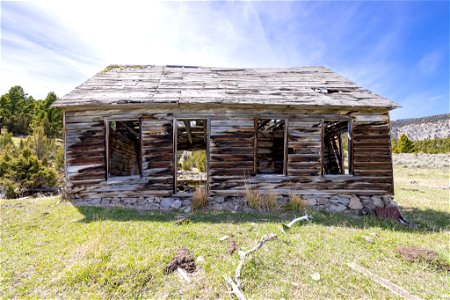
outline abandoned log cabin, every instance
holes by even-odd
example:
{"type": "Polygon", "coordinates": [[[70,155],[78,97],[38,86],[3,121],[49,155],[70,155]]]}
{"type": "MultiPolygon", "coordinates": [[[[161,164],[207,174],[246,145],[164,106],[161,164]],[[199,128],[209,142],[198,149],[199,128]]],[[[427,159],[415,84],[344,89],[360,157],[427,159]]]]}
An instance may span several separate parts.
{"type": "Polygon", "coordinates": [[[273,69],[238,69],[183,66],[110,65],[53,104],[64,111],[64,129],[66,190],[72,201],[79,205],[129,206],[153,209],[191,209],[193,189],[201,185],[206,189],[209,208],[238,210],[247,209],[244,195],[246,190],[255,190],[261,193],[275,193],[281,205],[293,194],[301,195],[306,204],[314,208],[335,211],[350,211],[356,213],[390,205],[393,188],[389,111],[397,107],[396,103],[377,95],[324,67],[308,67],[273,69]]]}

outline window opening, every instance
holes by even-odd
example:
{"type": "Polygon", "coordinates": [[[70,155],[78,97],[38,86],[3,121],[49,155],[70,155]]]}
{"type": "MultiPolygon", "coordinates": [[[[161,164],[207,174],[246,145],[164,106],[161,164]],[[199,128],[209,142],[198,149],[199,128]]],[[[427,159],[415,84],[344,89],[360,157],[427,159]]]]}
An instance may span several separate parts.
{"type": "Polygon", "coordinates": [[[322,168],[323,174],[328,175],[347,174],[351,174],[351,163],[350,159],[351,147],[351,142],[350,130],[351,123],[348,121],[323,121],[323,143],[322,147],[323,163],[322,168]]]}
{"type": "Polygon", "coordinates": [[[208,135],[207,134],[207,119],[176,119],[176,126],[177,133],[176,144],[177,165],[176,180],[176,192],[183,192],[192,193],[198,187],[205,187],[207,180],[207,155],[206,151],[208,135]]]}
{"type": "Polygon", "coordinates": [[[125,121],[109,120],[108,122],[108,140],[107,144],[108,162],[107,160],[108,168],[108,177],[121,176],[126,176],[141,175],[141,147],[140,120],[129,120],[125,121]]]}
{"type": "Polygon", "coordinates": [[[257,174],[283,174],[284,161],[285,133],[285,120],[271,119],[257,119],[256,149],[256,160],[257,174]]]}

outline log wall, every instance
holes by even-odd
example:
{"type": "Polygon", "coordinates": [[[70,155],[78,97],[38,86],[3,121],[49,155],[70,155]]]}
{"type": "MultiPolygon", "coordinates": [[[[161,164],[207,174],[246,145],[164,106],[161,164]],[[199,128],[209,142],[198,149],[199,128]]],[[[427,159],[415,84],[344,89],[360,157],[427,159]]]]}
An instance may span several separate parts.
{"type": "Polygon", "coordinates": [[[281,111],[275,114],[266,110],[238,111],[217,110],[213,112],[207,109],[187,112],[177,109],[162,111],[143,109],[129,110],[89,111],[65,112],[65,126],[67,166],[67,189],[74,199],[98,199],[118,197],[137,198],[151,196],[172,196],[174,191],[173,118],[209,118],[209,133],[210,137],[208,182],[210,196],[241,195],[247,187],[286,195],[292,192],[302,194],[329,194],[383,195],[392,193],[392,166],[389,133],[389,118],[387,113],[325,112],[323,114],[288,111],[281,111]],[[121,177],[106,180],[105,139],[105,118],[112,120],[141,119],[142,175],[121,177]],[[353,129],[353,175],[321,175],[322,151],[322,121],[340,119],[352,119],[353,129]],[[286,145],[285,174],[256,174],[255,153],[255,118],[286,119],[286,145]]]}

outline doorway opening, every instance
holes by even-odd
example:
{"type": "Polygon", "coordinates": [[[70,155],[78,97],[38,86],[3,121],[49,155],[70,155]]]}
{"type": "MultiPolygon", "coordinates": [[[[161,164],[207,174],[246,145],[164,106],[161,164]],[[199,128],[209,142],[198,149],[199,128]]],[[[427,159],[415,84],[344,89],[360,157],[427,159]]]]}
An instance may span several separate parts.
{"type": "Polygon", "coordinates": [[[323,157],[322,173],[325,175],[348,175],[352,173],[351,150],[351,122],[347,121],[324,121],[323,124],[322,153],[323,157]]]}
{"type": "Polygon", "coordinates": [[[256,174],[283,174],[284,168],[285,128],[285,120],[269,119],[257,119],[256,146],[256,174]]]}
{"type": "Polygon", "coordinates": [[[207,158],[208,136],[207,119],[176,119],[176,141],[175,145],[176,163],[175,193],[186,193],[190,194],[199,188],[207,189],[207,158]]]}

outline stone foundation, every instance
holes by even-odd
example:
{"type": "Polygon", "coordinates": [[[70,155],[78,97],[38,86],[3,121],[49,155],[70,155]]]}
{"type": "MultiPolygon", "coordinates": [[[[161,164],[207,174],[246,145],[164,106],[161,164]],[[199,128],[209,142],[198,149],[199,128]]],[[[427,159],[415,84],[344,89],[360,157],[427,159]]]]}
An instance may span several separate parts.
{"type": "MultiPolygon", "coordinates": [[[[315,210],[322,210],[330,212],[343,212],[358,215],[371,213],[375,208],[382,207],[390,207],[397,206],[391,195],[375,196],[359,196],[350,194],[348,195],[301,195],[304,201],[305,207],[315,210]]],[[[160,197],[154,196],[134,198],[105,198],[91,199],[87,201],[81,200],[75,200],[72,202],[76,205],[98,206],[107,207],[125,207],[141,209],[168,211],[181,211],[187,213],[192,212],[192,202],[190,194],[185,196],[165,197],[160,197]]],[[[209,198],[207,209],[212,210],[216,210],[252,212],[257,210],[248,207],[244,198],[240,196],[215,196],[209,198]]],[[[278,195],[277,198],[278,205],[282,208],[289,202],[289,195],[278,195]]]]}

